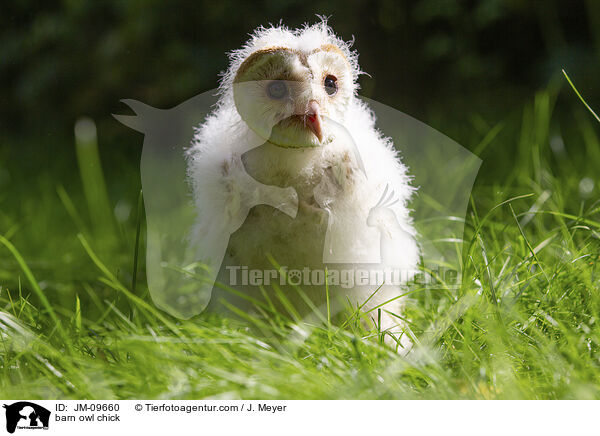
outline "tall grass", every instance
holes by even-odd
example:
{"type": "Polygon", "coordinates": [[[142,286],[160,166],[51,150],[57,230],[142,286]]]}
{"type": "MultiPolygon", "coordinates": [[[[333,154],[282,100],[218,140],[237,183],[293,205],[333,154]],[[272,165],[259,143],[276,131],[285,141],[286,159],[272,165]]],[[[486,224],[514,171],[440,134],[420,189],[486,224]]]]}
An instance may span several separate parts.
{"type": "MultiPolygon", "coordinates": [[[[485,163],[472,195],[463,250],[463,278],[460,290],[441,287],[412,293],[406,313],[417,348],[405,358],[383,344],[378,326],[369,331],[357,319],[378,314],[350,313],[342,329],[328,317],[308,326],[267,304],[260,307],[261,317],[240,312],[236,318],[206,314],[187,321],[172,318],[153,306],[143,280],[143,268],[133,258],[143,258],[143,224],[135,212],[111,229],[89,231],[104,226],[96,219],[114,221],[110,204],[125,201],[140,208],[139,185],[131,182],[125,198],[104,199],[100,171],[88,172],[93,155],[80,156],[83,189],[50,172],[40,174],[37,186],[13,208],[0,210],[0,391],[3,398],[360,398],[600,398],[600,316],[599,273],[600,206],[595,175],[600,165],[598,126],[587,112],[563,109],[567,123],[554,113],[559,88],[539,91],[519,114],[510,114],[500,125],[477,118],[477,126],[467,126],[463,143],[481,152],[485,163]],[[116,242],[107,249],[102,240],[113,236],[116,242]]],[[[3,204],[17,204],[3,197],[3,204]]]]}

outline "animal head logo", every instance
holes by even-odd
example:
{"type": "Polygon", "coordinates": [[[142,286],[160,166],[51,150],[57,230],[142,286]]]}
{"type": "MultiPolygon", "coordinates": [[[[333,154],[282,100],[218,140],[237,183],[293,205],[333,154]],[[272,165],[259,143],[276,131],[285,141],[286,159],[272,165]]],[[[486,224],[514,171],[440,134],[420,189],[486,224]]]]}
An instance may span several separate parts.
{"type": "MultiPolygon", "coordinates": [[[[322,260],[324,264],[387,265],[406,269],[415,259],[402,263],[397,261],[397,246],[406,246],[418,235],[423,265],[458,264],[456,245],[462,236],[469,195],[481,162],[477,157],[439,132],[401,112],[371,100],[357,97],[373,111],[377,126],[399,150],[406,168],[399,167],[397,174],[381,173],[370,153],[376,153],[347,126],[327,117],[324,107],[316,108],[309,103],[287,108],[286,118],[273,115],[267,125],[261,124],[251,116],[256,110],[244,116],[249,128],[242,141],[233,142],[232,138],[240,138],[237,114],[232,110],[230,123],[212,131],[197,127],[216,122],[211,112],[218,106],[221,91],[215,90],[198,95],[171,109],[157,109],[135,100],[123,100],[136,115],[114,115],[117,120],[145,135],[141,161],[141,174],[147,225],[146,265],[149,290],[156,305],[177,317],[189,318],[203,312],[209,303],[227,252],[229,237],[244,224],[251,208],[263,204],[277,209],[292,220],[297,219],[298,211],[307,207],[294,187],[283,184],[267,184],[246,167],[246,156],[272,139],[276,143],[305,135],[307,128],[326,145],[331,138],[342,138],[353,147],[340,161],[326,169],[320,183],[315,186],[309,208],[319,209],[326,231],[323,235],[322,260]],[[343,220],[335,219],[347,205],[339,200],[339,192],[350,178],[377,187],[366,195],[359,214],[346,214],[343,220]],[[199,136],[204,134],[214,141],[225,141],[231,156],[226,162],[220,158],[223,146],[203,150],[203,161],[197,167],[191,149],[199,144],[199,136]],[[348,255],[347,244],[349,223],[366,240],[378,242],[356,256],[357,250],[348,255]],[[224,188],[234,201],[221,203],[222,196],[210,181],[213,176],[227,182],[224,188]],[[411,185],[415,188],[416,195],[397,187],[411,185]],[[318,113],[321,118],[318,125],[314,118],[318,113]],[[403,172],[408,167],[410,174],[403,172]]],[[[257,83],[246,81],[237,84],[230,103],[243,113],[246,106],[253,107],[252,95],[257,83]]],[[[275,159],[284,159],[287,154],[306,152],[282,146],[275,149],[275,159]]],[[[297,84],[285,82],[287,93],[291,92],[297,84]]],[[[279,88],[272,86],[269,92],[278,96],[279,88]]],[[[271,111],[277,115],[281,109],[270,105],[271,111]]],[[[384,162],[389,155],[382,152],[379,162],[384,162]]],[[[318,147],[308,142],[304,150],[318,147]]]]}
{"type": "Polygon", "coordinates": [[[17,428],[22,429],[48,429],[50,416],[51,412],[45,408],[34,403],[22,401],[24,402],[17,402],[10,405],[4,405],[6,417],[6,428],[9,433],[14,433],[17,428]]]}

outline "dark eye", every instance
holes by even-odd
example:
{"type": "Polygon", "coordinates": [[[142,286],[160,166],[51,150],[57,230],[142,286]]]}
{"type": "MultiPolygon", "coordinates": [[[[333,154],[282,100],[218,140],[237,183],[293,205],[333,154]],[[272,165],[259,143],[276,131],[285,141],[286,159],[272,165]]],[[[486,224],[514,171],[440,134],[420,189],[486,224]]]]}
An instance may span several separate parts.
{"type": "Polygon", "coordinates": [[[328,95],[331,96],[335,95],[338,89],[337,83],[337,79],[336,77],[332,75],[327,75],[324,81],[324,87],[328,95]]]}
{"type": "Polygon", "coordinates": [[[288,92],[287,85],[283,81],[277,80],[269,83],[267,87],[267,93],[270,98],[278,100],[282,99],[287,96],[288,92]]]}

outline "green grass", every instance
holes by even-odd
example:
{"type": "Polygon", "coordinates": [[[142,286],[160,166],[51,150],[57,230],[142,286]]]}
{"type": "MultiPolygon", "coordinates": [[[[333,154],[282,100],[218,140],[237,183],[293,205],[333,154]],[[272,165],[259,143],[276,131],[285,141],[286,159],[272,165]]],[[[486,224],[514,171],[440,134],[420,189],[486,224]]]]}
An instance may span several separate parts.
{"type": "MultiPolygon", "coordinates": [[[[185,321],[170,317],[153,306],[144,282],[144,266],[138,262],[137,234],[142,226],[139,259],[144,259],[143,219],[138,212],[139,181],[135,165],[104,154],[107,192],[82,168],[84,187],[76,171],[75,159],[57,163],[54,168],[32,174],[18,158],[0,165],[0,388],[2,398],[160,398],[371,399],[375,398],[484,399],[515,399],[600,398],[600,295],[599,291],[600,205],[596,180],[600,159],[599,124],[579,106],[573,105],[573,94],[564,91],[560,100],[557,86],[538,92],[525,107],[505,116],[500,122],[465,113],[465,126],[437,126],[480,154],[485,161],[472,195],[464,243],[462,287],[458,290],[441,288],[414,292],[407,307],[410,329],[417,342],[416,350],[404,359],[380,343],[381,332],[365,330],[355,313],[342,330],[325,319],[322,324],[307,326],[293,322],[286,313],[267,312],[265,317],[251,316],[233,319],[207,314],[185,321]],[[92,218],[116,206],[120,211],[112,226],[92,218]],[[89,197],[109,198],[112,206],[97,201],[89,197]]],[[[79,161],[98,166],[94,152],[79,152],[79,161]]]]}

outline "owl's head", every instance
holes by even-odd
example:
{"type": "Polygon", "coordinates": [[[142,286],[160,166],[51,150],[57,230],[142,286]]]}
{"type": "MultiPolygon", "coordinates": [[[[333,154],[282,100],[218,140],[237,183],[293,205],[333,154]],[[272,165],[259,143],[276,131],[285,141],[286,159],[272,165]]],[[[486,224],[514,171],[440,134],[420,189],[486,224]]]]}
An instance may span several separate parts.
{"type": "Polygon", "coordinates": [[[282,147],[299,148],[320,146],[332,141],[335,136],[336,126],[343,125],[345,114],[357,91],[357,79],[359,72],[356,53],[350,50],[350,45],[335,36],[332,30],[323,22],[292,31],[284,27],[259,28],[243,48],[232,53],[232,63],[223,80],[221,91],[230,96],[242,120],[255,132],[269,142],[282,147]]]}

